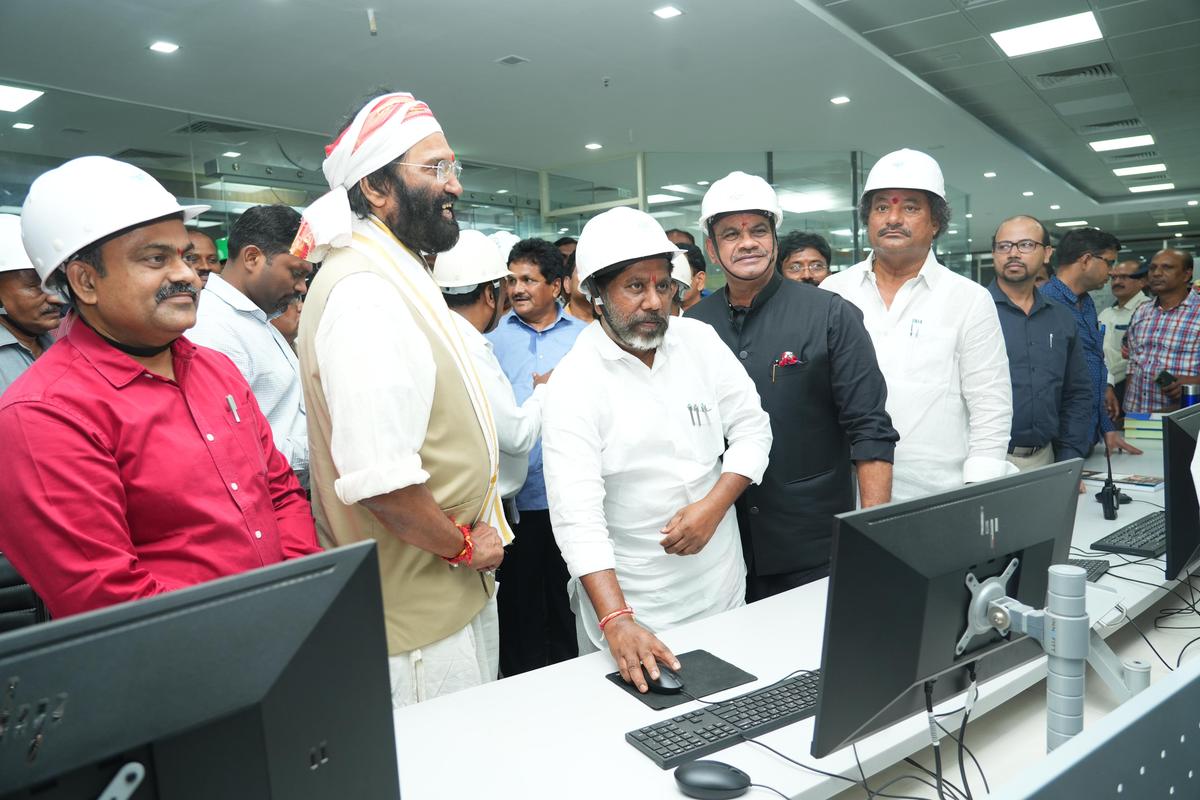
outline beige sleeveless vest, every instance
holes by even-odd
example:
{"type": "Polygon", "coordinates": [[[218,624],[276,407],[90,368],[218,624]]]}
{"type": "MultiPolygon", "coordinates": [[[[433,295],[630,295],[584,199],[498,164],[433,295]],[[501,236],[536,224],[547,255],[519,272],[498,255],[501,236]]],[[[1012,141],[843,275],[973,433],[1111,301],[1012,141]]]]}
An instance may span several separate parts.
{"type": "Polygon", "coordinates": [[[374,538],[378,547],[389,654],[403,653],[432,643],[464,628],[482,608],[494,590],[494,580],[467,567],[453,568],[438,556],[406,544],[383,528],[378,519],[361,504],[345,505],[337,497],[333,484],[339,476],[331,456],[331,421],[315,351],[315,337],[330,291],[346,276],[369,271],[392,283],[430,344],[436,368],[435,391],[425,440],[419,451],[422,467],[431,476],[426,484],[441,509],[460,524],[472,524],[479,520],[489,490],[490,472],[487,444],[455,360],[444,341],[416,310],[399,277],[349,247],[333,251],[324,262],[307,295],[297,343],[307,415],[312,503],[319,539],[327,548],[374,538]]]}

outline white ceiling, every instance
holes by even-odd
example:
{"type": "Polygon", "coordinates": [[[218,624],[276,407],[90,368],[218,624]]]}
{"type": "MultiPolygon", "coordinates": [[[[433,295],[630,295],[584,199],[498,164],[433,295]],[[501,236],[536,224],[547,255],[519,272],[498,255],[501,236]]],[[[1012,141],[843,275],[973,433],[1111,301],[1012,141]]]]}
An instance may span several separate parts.
{"type": "Polygon", "coordinates": [[[979,33],[1089,8],[1087,0],[760,0],[749,2],[676,0],[686,15],[666,22],[649,14],[660,0],[367,1],[376,9],[378,36],[368,34],[366,3],[312,0],[0,0],[0,80],[58,88],[16,115],[0,113],[0,150],[55,158],[87,152],[115,153],[133,147],[207,158],[231,147],[262,163],[285,163],[278,151],[311,172],[342,115],[376,85],[409,90],[429,102],[461,158],[565,173],[603,173],[605,166],[581,167],[624,152],[694,153],[664,160],[654,185],[716,178],[714,166],[738,159],[703,155],[787,151],[883,153],[904,145],[926,150],[940,160],[949,183],[970,195],[976,244],[1004,217],[1017,212],[1118,224],[1122,236],[1156,235],[1155,220],[1185,216],[1200,231],[1200,213],[1185,200],[1200,197],[1196,88],[1198,0],[1093,0],[1106,40],[1008,61],[979,33]],[[1078,127],[1115,114],[1145,120],[1179,190],[1170,196],[1131,196],[1080,136],[1078,127]],[[1032,96],[1027,75],[1066,68],[1079,61],[1114,63],[1118,77],[1094,83],[1094,97],[1079,89],[1032,96]],[[296,131],[189,137],[172,132],[195,118],[229,120],[296,131]],[[145,49],[155,38],[177,42],[181,50],[166,57],[145,49]],[[13,131],[6,122],[20,117],[38,125],[33,131],[13,131]],[[530,60],[514,67],[495,63],[511,53],[530,60]],[[145,108],[106,104],[89,96],[141,103],[145,108]],[[843,93],[853,102],[833,107],[828,98],[843,93]],[[605,144],[596,154],[582,149],[590,140],[605,144]]]}

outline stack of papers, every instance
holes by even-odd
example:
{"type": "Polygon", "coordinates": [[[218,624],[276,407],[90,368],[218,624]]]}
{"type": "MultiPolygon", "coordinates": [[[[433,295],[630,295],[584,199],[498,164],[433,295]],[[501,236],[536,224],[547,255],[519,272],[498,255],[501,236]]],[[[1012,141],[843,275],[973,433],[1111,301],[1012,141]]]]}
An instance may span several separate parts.
{"type": "MultiPolygon", "coordinates": [[[[1165,485],[1165,479],[1161,476],[1130,474],[1121,474],[1113,473],[1113,481],[1122,490],[1153,492],[1163,489],[1165,485]]],[[[1101,484],[1106,480],[1107,472],[1094,470],[1084,470],[1081,477],[1086,481],[1101,484]]]]}
{"type": "Polygon", "coordinates": [[[1124,438],[1129,439],[1143,439],[1162,440],[1162,424],[1163,414],[1159,413],[1141,414],[1127,413],[1124,422],[1124,438]]]}

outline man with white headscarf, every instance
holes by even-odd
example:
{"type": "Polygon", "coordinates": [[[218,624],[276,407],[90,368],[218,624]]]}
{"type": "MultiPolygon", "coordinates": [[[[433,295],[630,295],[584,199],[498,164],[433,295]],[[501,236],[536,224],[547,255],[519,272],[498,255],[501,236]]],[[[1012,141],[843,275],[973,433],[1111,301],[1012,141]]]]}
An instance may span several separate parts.
{"type": "Polygon", "coordinates": [[[400,707],[495,679],[498,644],[493,575],[509,535],[499,501],[497,436],[485,392],[463,338],[427,266],[425,255],[449,250],[459,237],[453,206],[461,194],[460,167],[429,107],[408,93],[389,93],[368,101],[328,148],[323,170],[332,190],[307,209],[292,253],[323,264],[308,292],[297,343],[308,415],[311,491],[319,535],[328,546],[372,539],[378,543],[394,705],[400,707]]]}

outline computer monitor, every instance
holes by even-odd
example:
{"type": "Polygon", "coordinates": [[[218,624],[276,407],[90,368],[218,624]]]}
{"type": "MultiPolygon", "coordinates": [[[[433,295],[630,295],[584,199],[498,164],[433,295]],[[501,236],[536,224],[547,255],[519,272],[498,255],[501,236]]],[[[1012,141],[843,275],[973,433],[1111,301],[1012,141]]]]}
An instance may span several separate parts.
{"type": "Polygon", "coordinates": [[[1200,433],[1200,405],[1183,408],[1163,417],[1163,452],[1165,481],[1166,544],[1165,561],[1165,578],[1172,579],[1179,578],[1200,555],[1200,511],[1191,466],[1200,433]]]}
{"type": "Polygon", "coordinates": [[[836,522],[812,754],[819,758],[924,709],[924,682],[934,680],[934,702],[945,700],[968,687],[967,665],[975,662],[978,681],[988,679],[1042,655],[1040,643],[1023,636],[1007,639],[994,632],[971,638],[960,655],[955,648],[967,629],[967,611],[972,596],[964,581],[970,572],[980,581],[1001,574],[1015,557],[1020,565],[1008,582],[1008,595],[1037,609],[1045,605],[1049,565],[1066,562],[1077,503],[1082,460],[1076,459],[1008,477],[979,483],[924,498],[839,515],[836,522]]]}
{"type": "Polygon", "coordinates": [[[398,798],[399,792],[390,687],[378,565],[374,542],[342,548],[166,594],[0,635],[0,798],[98,798],[126,763],[143,765],[146,777],[132,799],[186,800],[221,798],[398,798]]]}

